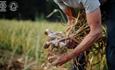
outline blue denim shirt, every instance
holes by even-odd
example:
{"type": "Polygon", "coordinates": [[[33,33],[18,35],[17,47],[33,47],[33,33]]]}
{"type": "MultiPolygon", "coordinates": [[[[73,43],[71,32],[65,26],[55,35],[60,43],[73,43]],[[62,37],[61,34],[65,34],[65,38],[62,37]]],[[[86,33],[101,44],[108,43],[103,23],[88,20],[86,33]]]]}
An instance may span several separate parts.
{"type": "Polygon", "coordinates": [[[87,13],[88,13],[92,12],[98,8],[99,8],[100,4],[99,0],[54,0],[55,3],[59,5],[58,6],[63,10],[67,7],[70,6],[68,7],[77,8],[84,8],[86,12],[87,13]]]}

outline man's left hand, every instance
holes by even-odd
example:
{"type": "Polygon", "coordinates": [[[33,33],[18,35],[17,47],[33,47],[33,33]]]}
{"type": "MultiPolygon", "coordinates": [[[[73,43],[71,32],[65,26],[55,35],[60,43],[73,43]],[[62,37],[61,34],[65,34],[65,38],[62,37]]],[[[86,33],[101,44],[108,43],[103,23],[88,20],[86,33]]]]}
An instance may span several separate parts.
{"type": "Polygon", "coordinates": [[[68,58],[70,58],[67,54],[63,54],[61,55],[51,56],[47,59],[50,60],[54,60],[50,63],[52,63],[52,65],[56,66],[60,66],[64,64],[65,63],[71,59],[68,58]]]}

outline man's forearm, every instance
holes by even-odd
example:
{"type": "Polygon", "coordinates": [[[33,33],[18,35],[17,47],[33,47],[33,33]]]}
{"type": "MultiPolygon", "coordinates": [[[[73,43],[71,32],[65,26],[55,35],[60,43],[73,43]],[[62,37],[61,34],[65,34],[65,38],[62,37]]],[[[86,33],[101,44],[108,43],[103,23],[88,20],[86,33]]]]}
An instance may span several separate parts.
{"type": "Polygon", "coordinates": [[[93,34],[92,36],[92,33],[89,33],[82,41],[74,50],[70,53],[68,58],[71,59],[77,56],[82,52],[86,50],[98,39],[99,39],[99,38],[101,35],[100,31],[99,33],[93,34]]]}
{"type": "Polygon", "coordinates": [[[72,21],[76,19],[73,17],[73,16],[71,8],[68,7],[64,9],[63,12],[64,12],[66,16],[68,21],[68,25],[70,25],[74,22],[72,21]]]}
{"type": "Polygon", "coordinates": [[[73,17],[71,9],[68,7],[63,10],[63,11],[67,17],[67,19],[71,19],[73,17]]]}

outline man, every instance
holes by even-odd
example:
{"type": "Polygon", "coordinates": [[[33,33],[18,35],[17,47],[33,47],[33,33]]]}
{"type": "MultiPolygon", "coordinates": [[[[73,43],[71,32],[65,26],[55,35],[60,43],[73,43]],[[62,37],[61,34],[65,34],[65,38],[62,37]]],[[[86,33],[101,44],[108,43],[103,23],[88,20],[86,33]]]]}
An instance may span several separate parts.
{"type": "Polygon", "coordinates": [[[68,25],[71,25],[73,21],[74,18],[71,11],[70,7],[77,8],[82,8],[80,9],[84,8],[85,9],[87,21],[90,28],[90,32],[88,33],[77,47],[71,52],[66,54],[62,54],[61,56],[54,56],[49,58],[49,59],[53,59],[51,58],[55,59],[54,62],[51,63],[54,65],[59,66],[76,57],[77,56],[81,55],[79,54],[81,53],[91,47],[91,46],[94,42],[100,38],[102,29],[101,26],[101,15],[100,8],[100,4],[98,0],[54,0],[57,5],[58,3],[58,5],[66,15],[68,20],[68,25]]]}

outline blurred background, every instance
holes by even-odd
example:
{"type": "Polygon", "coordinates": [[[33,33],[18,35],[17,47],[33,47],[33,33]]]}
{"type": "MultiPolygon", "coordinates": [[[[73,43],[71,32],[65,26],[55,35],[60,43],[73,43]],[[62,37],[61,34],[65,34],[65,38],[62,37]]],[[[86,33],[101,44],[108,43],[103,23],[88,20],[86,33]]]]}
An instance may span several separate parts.
{"type": "MultiPolygon", "coordinates": [[[[52,12],[53,12],[54,9],[59,9],[57,5],[52,1],[54,0],[4,0],[3,1],[5,1],[7,1],[5,3],[7,7],[6,8],[5,7],[6,11],[1,11],[0,14],[0,18],[6,19],[10,19],[25,20],[30,20],[34,21],[39,18],[50,20],[56,20],[56,21],[60,20],[61,22],[62,16],[61,17],[60,12],[58,12],[54,14],[49,17],[46,17],[52,12]],[[15,9],[17,10],[13,11],[9,8],[17,8],[15,9]],[[16,4],[13,4],[14,3],[16,4]]],[[[1,0],[1,3],[2,1],[1,0]]]]}

